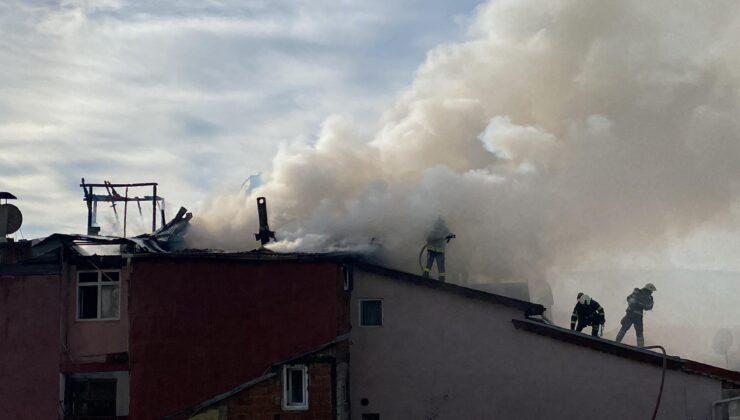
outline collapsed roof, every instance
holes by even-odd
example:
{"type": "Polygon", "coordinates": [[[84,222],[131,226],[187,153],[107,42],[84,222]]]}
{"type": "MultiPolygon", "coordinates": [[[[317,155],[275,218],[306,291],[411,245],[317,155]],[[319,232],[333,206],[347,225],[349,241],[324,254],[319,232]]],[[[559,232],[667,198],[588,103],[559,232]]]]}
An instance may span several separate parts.
{"type": "Polygon", "coordinates": [[[120,255],[120,245],[131,247],[127,252],[166,253],[184,249],[185,245],[184,237],[189,227],[189,223],[192,218],[192,214],[182,206],[174,218],[151,234],[144,234],[130,238],[110,236],[74,234],[53,234],[32,244],[33,257],[38,257],[55,251],[61,248],[69,249],[80,255],[120,255]]]}

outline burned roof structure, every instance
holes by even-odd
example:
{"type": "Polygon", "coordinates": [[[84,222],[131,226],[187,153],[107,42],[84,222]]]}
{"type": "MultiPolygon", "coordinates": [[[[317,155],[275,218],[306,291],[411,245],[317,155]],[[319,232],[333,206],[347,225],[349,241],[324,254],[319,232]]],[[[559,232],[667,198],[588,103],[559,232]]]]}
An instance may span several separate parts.
{"type": "MultiPolygon", "coordinates": [[[[134,253],[138,252],[153,253],[166,253],[185,248],[184,236],[187,232],[192,215],[184,208],[180,208],[175,217],[170,221],[151,234],[144,234],[129,238],[110,236],[74,234],[53,234],[45,238],[35,241],[32,247],[34,258],[62,248],[66,248],[80,255],[94,255],[97,247],[117,245],[126,247],[125,252],[134,253]]],[[[119,249],[115,254],[121,254],[119,249]]]]}

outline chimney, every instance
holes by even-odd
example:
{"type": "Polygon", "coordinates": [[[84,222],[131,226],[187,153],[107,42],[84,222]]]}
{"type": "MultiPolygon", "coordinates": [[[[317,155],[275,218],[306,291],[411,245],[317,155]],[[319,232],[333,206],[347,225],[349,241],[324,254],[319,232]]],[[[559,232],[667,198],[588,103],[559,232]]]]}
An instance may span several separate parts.
{"type": "Polygon", "coordinates": [[[269,228],[267,212],[266,198],[264,197],[257,198],[258,210],[259,222],[260,226],[259,229],[259,233],[255,233],[256,240],[260,241],[262,246],[269,243],[270,239],[275,240],[275,232],[271,231],[269,228]]]}

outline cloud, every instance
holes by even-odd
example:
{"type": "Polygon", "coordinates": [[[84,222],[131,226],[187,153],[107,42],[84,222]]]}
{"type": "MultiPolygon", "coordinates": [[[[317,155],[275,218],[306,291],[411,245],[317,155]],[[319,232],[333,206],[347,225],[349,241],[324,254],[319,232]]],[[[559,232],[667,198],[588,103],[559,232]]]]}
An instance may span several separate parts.
{"type": "Polygon", "coordinates": [[[329,117],[315,136],[279,149],[263,184],[250,197],[223,194],[194,219],[193,245],[245,250],[257,245],[249,236],[257,227],[254,197],[268,196],[271,226],[280,241],[269,246],[281,251],[370,250],[384,264],[419,273],[418,257],[428,228],[442,214],[457,237],[447,249],[447,281],[470,284],[506,281],[529,281],[531,299],[549,306],[554,320],[565,326],[578,290],[588,292],[606,307],[611,330],[618,326],[628,292],[650,281],[657,285],[655,310],[647,316],[648,342],[664,344],[682,353],[705,360],[713,325],[733,323],[737,310],[717,311],[709,308],[733,308],[738,273],[678,270],[674,267],[740,269],[732,255],[739,236],[740,152],[740,80],[734,43],[740,33],[740,7],[735,2],[663,1],[579,2],[575,1],[493,0],[479,7],[464,40],[443,43],[430,50],[414,77],[382,115],[376,130],[366,131],[349,118],[329,117]],[[700,330],[701,342],[692,339],[700,330]]]}
{"type": "MultiPolygon", "coordinates": [[[[83,175],[89,181],[160,181],[160,192],[170,200],[170,210],[180,204],[196,208],[212,191],[235,188],[250,174],[267,170],[280,142],[298,139],[314,131],[325,117],[339,111],[358,115],[357,122],[366,127],[372,126],[382,105],[389,102],[396,88],[408,80],[426,48],[416,44],[421,37],[447,37],[458,30],[454,22],[433,3],[422,8],[417,1],[374,3],[314,1],[241,2],[237,1],[184,2],[104,1],[11,1],[0,3],[0,58],[5,66],[0,78],[0,171],[10,175],[0,178],[0,189],[15,192],[25,212],[26,236],[44,235],[56,230],[83,232],[86,213],[77,184],[83,175]],[[52,213],[41,196],[54,194],[58,211],[52,213]],[[404,39],[393,36],[403,31],[404,39]]],[[[459,13],[470,12],[473,2],[457,5],[459,13]]]]}
{"type": "MultiPolygon", "coordinates": [[[[265,184],[254,193],[269,196],[286,244],[310,244],[318,250],[354,241],[360,247],[371,237],[380,237],[389,253],[387,262],[413,271],[416,267],[412,250],[423,238],[426,224],[442,213],[459,236],[454,247],[461,267],[489,279],[544,279],[553,271],[572,269],[599,258],[666,247],[727,214],[740,196],[740,170],[731,157],[740,154],[737,116],[740,79],[724,57],[733,55],[726,39],[738,31],[738,7],[733,4],[691,2],[677,9],[662,1],[648,5],[638,1],[604,4],[584,4],[563,0],[542,6],[534,1],[491,1],[480,7],[465,40],[438,45],[428,53],[411,84],[383,114],[377,130],[365,134],[354,122],[330,117],[315,138],[296,148],[285,147],[277,154],[265,184]],[[311,234],[311,241],[298,240],[311,234]]],[[[237,209],[220,204],[202,213],[203,243],[235,249],[247,246],[245,230],[255,225],[253,212],[243,211],[244,199],[233,202],[237,209]]]]}

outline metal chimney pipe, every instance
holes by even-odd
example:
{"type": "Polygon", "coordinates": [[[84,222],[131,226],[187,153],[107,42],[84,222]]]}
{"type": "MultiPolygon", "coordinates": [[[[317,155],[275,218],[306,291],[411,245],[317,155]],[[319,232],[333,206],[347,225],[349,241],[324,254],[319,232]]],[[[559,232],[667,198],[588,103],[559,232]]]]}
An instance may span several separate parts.
{"type": "Polygon", "coordinates": [[[257,200],[259,220],[260,225],[259,229],[259,233],[255,233],[256,240],[260,241],[262,246],[269,243],[270,239],[276,240],[275,233],[269,229],[266,202],[266,197],[258,197],[257,200]]]}

